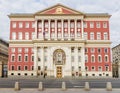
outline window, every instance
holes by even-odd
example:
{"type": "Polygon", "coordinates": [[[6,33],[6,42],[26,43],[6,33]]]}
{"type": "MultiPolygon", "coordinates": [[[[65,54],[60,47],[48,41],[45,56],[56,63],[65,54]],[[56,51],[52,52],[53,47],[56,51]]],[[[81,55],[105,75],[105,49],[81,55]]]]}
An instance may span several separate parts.
{"type": "Polygon", "coordinates": [[[100,22],[96,22],[96,28],[100,28],[100,22]]]}
{"type": "Polygon", "coordinates": [[[105,48],[104,51],[106,53],[108,53],[108,48],[105,48]]]}
{"type": "Polygon", "coordinates": [[[11,57],[11,62],[14,62],[15,60],[15,55],[12,54],[11,57]]]}
{"type": "Polygon", "coordinates": [[[93,54],[91,57],[91,62],[95,62],[95,56],[93,54]]]}
{"type": "Polygon", "coordinates": [[[88,62],[88,55],[85,55],[85,62],[88,62]]]}
{"type": "Polygon", "coordinates": [[[21,66],[18,66],[18,70],[21,70],[21,66]]]}
{"type": "Polygon", "coordinates": [[[55,28],[55,23],[53,21],[51,24],[51,28],[55,28]]]}
{"type": "Polygon", "coordinates": [[[22,40],[22,32],[19,32],[18,35],[18,39],[21,40],[22,40]]]}
{"type": "Polygon", "coordinates": [[[87,40],[88,39],[88,35],[87,32],[84,32],[84,39],[87,40]]]}
{"type": "Polygon", "coordinates": [[[29,33],[27,32],[25,32],[25,39],[28,40],[29,38],[29,33]]]}
{"type": "Polygon", "coordinates": [[[14,32],[12,32],[12,40],[16,40],[16,33],[14,32]]]}
{"type": "Polygon", "coordinates": [[[94,28],[94,22],[90,22],[90,28],[94,28]]]}
{"type": "Polygon", "coordinates": [[[45,70],[47,70],[47,66],[45,66],[45,70]]]}
{"type": "Polygon", "coordinates": [[[42,23],[40,22],[38,22],[38,28],[42,28],[42,23]]]}
{"type": "Polygon", "coordinates": [[[48,22],[45,22],[45,28],[48,28],[48,22]]]}
{"type": "Polygon", "coordinates": [[[85,47],[85,53],[89,52],[88,51],[87,47],[86,49],[85,47]]]}
{"type": "Polygon", "coordinates": [[[95,49],[93,48],[91,48],[91,53],[94,53],[95,51],[95,49]]]}
{"type": "Polygon", "coordinates": [[[44,56],[44,61],[47,62],[47,56],[44,56]]]}
{"type": "Polygon", "coordinates": [[[72,47],[71,50],[72,54],[74,51],[74,47],[72,47]]]}
{"type": "Polygon", "coordinates": [[[106,31],[104,34],[104,40],[108,40],[108,33],[106,31]]]}
{"type": "Polygon", "coordinates": [[[94,33],[92,31],[90,34],[90,40],[94,40],[94,33]]]}
{"type": "Polygon", "coordinates": [[[88,67],[86,65],[85,70],[88,71],[88,67]]]}
{"type": "Polygon", "coordinates": [[[35,28],[35,22],[32,22],[32,28],[35,28]]]}
{"type": "Polygon", "coordinates": [[[102,67],[100,65],[98,68],[98,71],[102,71],[102,67]]]}
{"type": "Polygon", "coordinates": [[[77,28],[81,28],[81,23],[79,22],[77,22],[77,28]]]}
{"type": "Polygon", "coordinates": [[[31,70],[34,70],[34,66],[33,67],[32,65],[31,70]]]}
{"type": "Polygon", "coordinates": [[[74,62],[74,56],[71,56],[71,62],[74,62]]]}
{"type": "Polygon", "coordinates": [[[64,22],[64,28],[67,28],[68,26],[68,22],[64,22]]]}
{"type": "Polygon", "coordinates": [[[105,62],[108,62],[108,55],[105,55],[105,62]]]}
{"type": "Polygon", "coordinates": [[[18,53],[21,53],[22,52],[22,48],[18,48],[18,53]]]}
{"type": "Polygon", "coordinates": [[[72,71],[74,71],[74,66],[72,66],[72,71]]]}
{"type": "Polygon", "coordinates": [[[16,22],[13,22],[12,24],[12,28],[16,28],[16,22]]]}
{"type": "Polygon", "coordinates": [[[28,53],[28,48],[25,48],[25,53],[28,53]]]}
{"type": "Polygon", "coordinates": [[[29,22],[26,22],[25,24],[25,28],[29,28],[29,22]]]}
{"type": "Polygon", "coordinates": [[[99,32],[97,32],[97,40],[101,40],[101,33],[99,32]]]}
{"type": "Polygon", "coordinates": [[[71,28],[74,28],[74,22],[71,22],[70,25],[71,28]]]}
{"type": "Polygon", "coordinates": [[[61,22],[58,22],[58,28],[61,28],[61,22]]]}
{"type": "Polygon", "coordinates": [[[87,22],[84,22],[84,28],[87,28],[87,22]]]}
{"type": "Polygon", "coordinates": [[[11,70],[15,70],[14,66],[11,66],[11,70]]]}
{"type": "Polygon", "coordinates": [[[101,55],[98,55],[98,62],[102,62],[102,58],[101,55]]]}
{"type": "Polygon", "coordinates": [[[18,56],[18,62],[21,62],[22,61],[22,57],[20,53],[18,56]]]}
{"type": "Polygon", "coordinates": [[[101,49],[99,47],[98,49],[98,53],[101,53],[101,49]]]}
{"type": "Polygon", "coordinates": [[[25,65],[24,70],[28,70],[28,66],[26,66],[25,65]]]}
{"type": "Polygon", "coordinates": [[[81,66],[78,67],[79,71],[81,71],[81,66]]]}
{"type": "Polygon", "coordinates": [[[78,62],[81,62],[81,56],[78,56],[78,62]]]}
{"type": "Polygon", "coordinates": [[[105,71],[109,71],[109,66],[105,66],[105,71]]]}
{"type": "Polygon", "coordinates": [[[11,48],[11,52],[14,53],[15,52],[15,48],[11,48]]]}
{"type": "Polygon", "coordinates": [[[93,65],[91,69],[93,71],[95,71],[95,67],[93,65]]]}
{"type": "Polygon", "coordinates": [[[79,46],[78,48],[78,53],[82,52],[81,51],[81,48],[79,46]]]}
{"type": "Polygon", "coordinates": [[[34,59],[34,55],[31,55],[31,60],[33,63],[34,59]]]}
{"type": "Polygon", "coordinates": [[[38,66],[38,70],[41,70],[41,68],[42,67],[38,66]]]}
{"type": "Polygon", "coordinates": [[[103,22],[103,28],[107,28],[107,22],[103,22]]]}
{"type": "Polygon", "coordinates": [[[22,28],[23,27],[23,23],[21,22],[19,22],[19,28],[22,28]]]}
{"type": "Polygon", "coordinates": [[[34,53],[34,48],[31,48],[31,52],[34,53]]]}
{"type": "Polygon", "coordinates": [[[32,32],[32,39],[36,38],[35,37],[35,32],[32,32]]]}
{"type": "Polygon", "coordinates": [[[28,63],[28,55],[25,55],[24,59],[26,63],[27,61],[28,63]]]}

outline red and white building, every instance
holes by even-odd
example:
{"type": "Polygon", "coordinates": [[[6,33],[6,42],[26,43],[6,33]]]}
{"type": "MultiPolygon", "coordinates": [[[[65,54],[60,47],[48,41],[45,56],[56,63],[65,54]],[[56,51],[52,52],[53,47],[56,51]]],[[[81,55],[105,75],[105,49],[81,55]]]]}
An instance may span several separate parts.
{"type": "Polygon", "coordinates": [[[109,29],[109,18],[112,16],[106,13],[83,13],[72,9],[60,4],[56,5],[41,11],[31,14],[26,13],[24,14],[19,13],[11,14],[9,15],[10,21],[10,32],[9,51],[8,72],[8,76],[43,76],[44,74],[48,76],[52,76],[58,78],[70,76],[79,77],[112,77],[111,58],[111,50],[110,45],[111,45],[109,29]]]}

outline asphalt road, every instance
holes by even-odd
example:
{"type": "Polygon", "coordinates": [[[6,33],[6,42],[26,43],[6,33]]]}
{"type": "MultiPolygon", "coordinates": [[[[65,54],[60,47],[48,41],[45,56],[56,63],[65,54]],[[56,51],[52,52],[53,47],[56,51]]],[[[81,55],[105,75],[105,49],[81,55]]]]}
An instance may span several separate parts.
{"type": "Polygon", "coordinates": [[[38,88],[38,86],[39,82],[43,82],[43,86],[46,88],[61,88],[62,82],[66,82],[67,89],[68,88],[83,88],[85,83],[85,82],[89,82],[90,83],[90,87],[93,88],[105,88],[106,86],[106,82],[111,82],[114,89],[115,88],[120,88],[120,79],[81,79],[75,78],[77,79],[67,78],[62,79],[48,78],[43,79],[45,78],[0,78],[0,88],[14,88],[14,85],[16,81],[20,82],[20,87],[23,88],[38,88]]]}

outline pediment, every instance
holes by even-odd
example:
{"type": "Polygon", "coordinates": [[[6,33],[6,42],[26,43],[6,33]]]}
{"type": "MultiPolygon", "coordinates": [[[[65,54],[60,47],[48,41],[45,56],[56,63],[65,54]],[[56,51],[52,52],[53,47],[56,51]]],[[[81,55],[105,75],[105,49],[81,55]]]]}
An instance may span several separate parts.
{"type": "Polygon", "coordinates": [[[60,4],[56,4],[58,5],[55,5],[44,10],[36,12],[35,14],[39,14],[37,15],[42,14],[82,14],[83,16],[83,13],[78,11],[65,6],[60,4]]]}

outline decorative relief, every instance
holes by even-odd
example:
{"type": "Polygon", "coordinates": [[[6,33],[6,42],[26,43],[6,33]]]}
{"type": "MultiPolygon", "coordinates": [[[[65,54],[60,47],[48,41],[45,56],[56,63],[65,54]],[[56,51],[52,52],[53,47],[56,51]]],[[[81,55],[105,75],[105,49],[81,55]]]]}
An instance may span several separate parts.
{"type": "Polygon", "coordinates": [[[66,57],[65,53],[62,49],[58,49],[54,51],[53,56],[53,61],[55,65],[61,65],[65,64],[66,57]]]}
{"type": "Polygon", "coordinates": [[[56,8],[56,14],[63,14],[63,11],[61,7],[57,7],[59,8],[56,8]]]}

